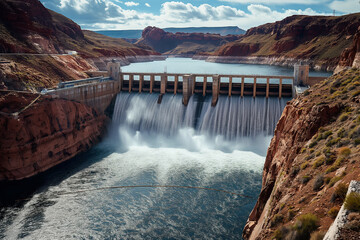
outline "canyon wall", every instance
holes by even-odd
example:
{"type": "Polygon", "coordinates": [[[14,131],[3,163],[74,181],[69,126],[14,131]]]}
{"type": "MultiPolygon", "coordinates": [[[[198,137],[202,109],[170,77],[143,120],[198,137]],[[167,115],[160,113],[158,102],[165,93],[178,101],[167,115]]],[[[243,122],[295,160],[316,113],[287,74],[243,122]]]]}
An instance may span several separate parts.
{"type": "Polygon", "coordinates": [[[244,239],[309,239],[311,235],[305,236],[301,231],[301,227],[298,223],[303,215],[309,213],[314,214],[319,223],[308,231],[318,230],[317,234],[325,234],[333,220],[330,209],[338,209],[344,199],[338,199],[336,193],[338,186],[342,184],[346,185],[352,180],[360,180],[360,89],[360,70],[353,69],[348,71],[343,71],[314,86],[298,97],[289,102],[285,108],[276,128],[274,135],[268,150],[264,166],[262,188],[259,198],[249,217],[243,233],[244,239]]]}
{"type": "Polygon", "coordinates": [[[353,67],[356,68],[360,68],[360,27],[359,27],[356,34],[354,36],[353,42],[351,46],[343,51],[343,53],[341,54],[339,63],[335,71],[336,72],[338,72],[344,70],[344,69],[353,67]]]}
{"type": "Polygon", "coordinates": [[[342,53],[346,48],[350,47],[356,36],[357,29],[360,24],[360,13],[334,17],[332,16],[308,16],[294,15],[277,22],[265,24],[260,26],[249,29],[243,37],[236,41],[228,43],[220,47],[209,55],[216,56],[211,61],[227,62],[225,57],[229,57],[229,61],[233,61],[231,57],[258,57],[259,63],[263,63],[262,58],[271,59],[271,64],[282,65],[286,64],[286,59],[300,61],[305,61],[309,63],[312,68],[330,71],[334,70],[338,64],[342,53]]]}
{"type": "Polygon", "coordinates": [[[0,153],[1,158],[0,163],[0,181],[5,180],[17,180],[35,175],[73,157],[79,153],[89,150],[93,145],[99,141],[104,131],[107,119],[105,115],[101,114],[92,108],[77,102],[61,99],[53,99],[52,97],[42,96],[32,105],[16,116],[10,114],[29,105],[39,95],[24,93],[16,93],[11,93],[3,94],[0,98],[0,153]]]}

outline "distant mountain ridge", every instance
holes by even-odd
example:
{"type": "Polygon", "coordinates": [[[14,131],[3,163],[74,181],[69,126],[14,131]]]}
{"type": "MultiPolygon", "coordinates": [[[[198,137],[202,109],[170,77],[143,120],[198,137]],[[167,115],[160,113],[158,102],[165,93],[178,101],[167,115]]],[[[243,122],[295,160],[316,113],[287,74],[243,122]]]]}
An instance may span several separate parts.
{"type": "Polygon", "coordinates": [[[137,46],[149,46],[156,51],[164,54],[179,55],[192,55],[197,54],[203,52],[214,51],[218,47],[227,43],[235,41],[242,37],[242,35],[230,35],[222,36],[218,34],[202,33],[184,33],[180,32],[172,33],[156,27],[149,26],[142,31],[142,36],[136,43],[137,46]]]}
{"type": "Polygon", "coordinates": [[[338,63],[342,52],[353,43],[357,30],[360,25],[360,13],[339,16],[316,16],[294,15],[277,22],[265,24],[260,26],[249,29],[239,40],[224,44],[211,54],[215,56],[248,57],[268,57],[286,59],[308,60],[313,62],[314,67],[330,70],[334,70],[338,63]]]}
{"type": "MultiPolygon", "coordinates": [[[[223,36],[230,35],[236,35],[245,34],[246,31],[236,26],[226,26],[224,27],[199,27],[177,28],[163,28],[164,31],[172,33],[178,33],[176,32],[187,33],[202,33],[219,34],[223,36]]],[[[96,32],[110,37],[117,38],[133,39],[137,39],[141,38],[143,30],[102,30],[100,31],[94,31],[96,32]]]]}

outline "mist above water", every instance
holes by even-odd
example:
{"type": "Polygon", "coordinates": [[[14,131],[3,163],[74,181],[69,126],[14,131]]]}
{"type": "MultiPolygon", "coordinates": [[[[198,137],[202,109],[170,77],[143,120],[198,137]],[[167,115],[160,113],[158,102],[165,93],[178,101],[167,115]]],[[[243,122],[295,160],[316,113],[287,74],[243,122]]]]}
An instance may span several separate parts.
{"type": "Polygon", "coordinates": [[[211,107],[211,97],[192,96],[187,107],[182,104],[182,96],[168,94],[164,96],[161,104],[157,104],[157,94],[138,94],[120,93],[117,98],[114,111],[112,136],[117,144],[123,148],[130,146],[141,146],[175,148],[183,148],[193,151],[200,151],[204,149],[212,149],[230,152],[236,150],[251,151],[264,156],[277,122],[288,99],[240,97],[230,97],[220,96],[216,107],[211,107]]]}

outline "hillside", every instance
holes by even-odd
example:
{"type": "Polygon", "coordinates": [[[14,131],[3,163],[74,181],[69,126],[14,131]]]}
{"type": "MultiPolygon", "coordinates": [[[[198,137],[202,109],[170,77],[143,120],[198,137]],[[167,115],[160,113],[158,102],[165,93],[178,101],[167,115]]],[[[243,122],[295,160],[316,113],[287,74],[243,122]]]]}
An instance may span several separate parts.
{"type": "Polygon", "coordinates": [[[146,45],[151,46],[154,50],[164,54],[195,54],[200,52],[209,51],[213,51],[218,47],[229,42],[235,41],[241,37],[241,35],[232,35],[222,36],[218,34],[191,33],[173,33],[167,32],[162,29],[154,27],[148,27],[143,30],[142,34],[142,38],[137,42],[137,45],[146,45]]]}
{"type": "Polygon", "coordinates": [[[0,2],[0,55],[5,61],[0,62],[0,89],[26,90],[35,91],[45,87],[50,88],[55,87],[59,81],[65,81],[89,77],[84,71],[96,71],[98,67],[86,59],[92,58],[113,57],[123,58],[127,56],[141,56],[158,55],[158,53],[144,49],[129,43],[122,39],[117,39],[109,37],[90,31],[82,31],[79,25],[62,15],[47,9],[37,0],[28,0],[24,1],[16,0],[4,0],[0,2]],[[61,55],[70,50],[77,51],[78,55],[61,55]],[[20,54],[17,55],[12,53],[28,53],[28,55],[20,54]]]}
{"type": "Polygon", "coordinates": [[[109,53],[115,56],[134,55],[139,54],[148,55],[153,53],[139,48],[121,39],[113,39],[99,34],[81,30],[80,26],[62,15],[45,8],[38,0],[28,0],[24,1],[14,0],[4,0],[0,2],[0,52],[5,53],[15,53],[19,52],[34,53],[46,53],[59,54],[66,53],[66,50],[75,50],[82,56],[87,58],[92,57],[107,56],[109,53]]]}
{"type": "MultiPolygon", "coordinates": [[[[243,233],[244,239],[304,239],[309,239],[308,232],[316,232],[320,235],[326,232],[344,200],[344,191],[351,180],[360,180],[360,70],[355,68],[350,70],[341,72],[316,85],[308,90],[302,95],[290,101],[284,110],[276,128],[275,133],[268,150],[264,167],[262,189],[258,200],[249,218],[243,233]],[[303,215],[309,213],[315,215],[314,219],[319,219],[310,226],[300,226],[298,219],[304,219],[303,215]]],[[[359,236],[359,227],[352,236],[359,236]]]]}
{"type": "Polygon", "coordinates": [[[334,70],[340,60],[340,56],[344,49],[350,46],[353,41],[354,36],[360,24],[360,13],[335,17],[331,16],[294,16],[288,17],[281,21],[266,24],[249,29],[244,36],[244,37],[236,41],[222,46],[211,54],[215,56],[243,56],[266,57],[273,57],[278,58],[278,62],[284,61],[284,59],[295,59],[306,60],[310,63],[312,67],[320,69],[334,70]]]}
{"type": "MultiPolygon", "coordinates": [[[[183,33],[202,33],[219,34],[223,36],[230,35],[237,35],[244,34],[246,31],[235,26],[231,26],[227,27],[199,27],[177,28],[163,28],[164,31],[174,33],[180,32],[183,33]]],[[[133,39],[137,39],[141,38],[143,30],[102,30],[100,31],[96,31],[96,32],[110,37],[117,38],[133,39]]]]}

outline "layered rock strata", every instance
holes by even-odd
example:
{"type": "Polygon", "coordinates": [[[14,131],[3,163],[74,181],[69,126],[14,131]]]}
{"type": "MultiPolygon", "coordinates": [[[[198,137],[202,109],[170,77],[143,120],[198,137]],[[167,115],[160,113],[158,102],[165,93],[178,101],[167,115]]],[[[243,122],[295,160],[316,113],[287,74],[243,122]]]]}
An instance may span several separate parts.
{"type": "Polygon", "coordinates": [[[11,93],[1,96],[0,107],[0,154],[1,158],[0,163],[0,180],[17,180],[29,177],[46,170],[73,157],[79,153],[89,150],[93,145],[99,141],[105,128],[106,116],[87,106],[77,102],[61,99],[54,99],[42,96],[32,105],[18,115],[10,114],[29,105],[37,96],[32,94],[11,93]]]}

